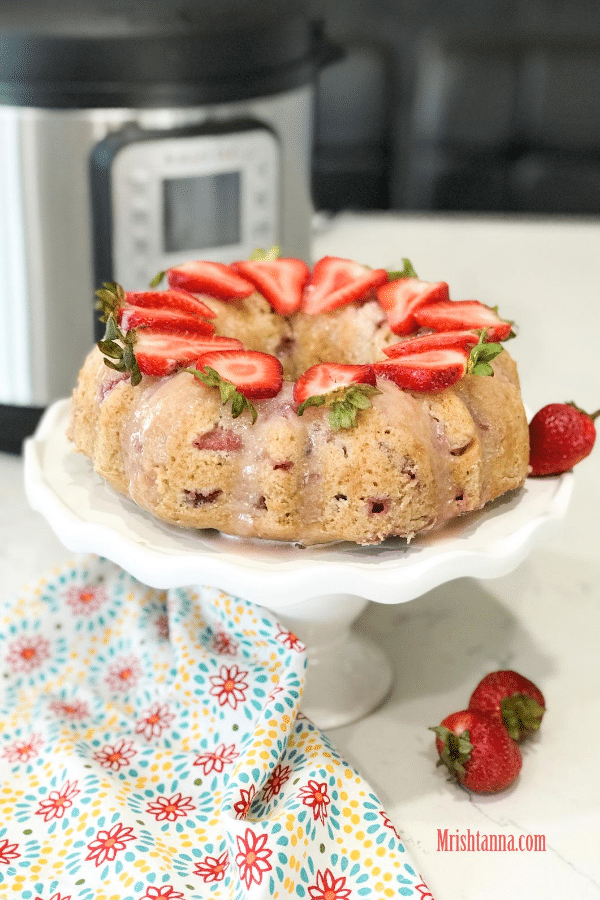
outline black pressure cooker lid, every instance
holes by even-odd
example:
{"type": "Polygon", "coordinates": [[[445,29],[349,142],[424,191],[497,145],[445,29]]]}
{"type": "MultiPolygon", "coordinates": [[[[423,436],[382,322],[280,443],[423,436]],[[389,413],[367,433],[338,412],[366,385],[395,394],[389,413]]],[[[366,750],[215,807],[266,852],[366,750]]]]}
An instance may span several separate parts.
{"type": "Polygon", "coordinates": [[[238,101],[283,92],[310,82],[322,66],[342,55],[324,36],[322,23],[310,17],[302,0],[195,0],[145,3],[133,0],[13,0],[9,9],[0,2],[0,104],[54,108],[190,106],[238,101]]]}

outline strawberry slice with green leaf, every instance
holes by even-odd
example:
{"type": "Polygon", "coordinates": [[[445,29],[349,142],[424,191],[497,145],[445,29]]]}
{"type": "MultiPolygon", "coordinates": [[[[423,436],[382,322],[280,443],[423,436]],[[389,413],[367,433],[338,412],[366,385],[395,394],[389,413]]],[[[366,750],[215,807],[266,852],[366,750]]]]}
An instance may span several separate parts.
{"type": "Polygon", "coordinates": [[[391,380],[403,389],[419,392],[431,392],[443,390],[459,381],[466,374],[469,356],[467,349],[448,348],[430,350],[420,353],[413,353],[374,363],[373,368],[377,374],[391,380]]]}
{"type": "Polygon", "coordinates": [[[124,297],[125,303],[137,307],[168,309],[210,318],[216,317],[216,312],[191,293],[185,290],[171,289],[173,290],[125,292],[124,297]]]}
{"type": "Polygon", "coordinates": [[[452,331],[426,334],[407,338],[402,341],[383,348],[385,355],[392,358],[413,353],[418,353],[431,350],[452,348],[461,349],[467,349],[475,346],[481,340],[478,332],[474,330],[458,330],[452,331]]]}
{"type": "MultiPolygon", "coordinates": [[[[233,300],[247,298],[256,289],[252,283],[237,273],[229,266],[223,263],[200,260],[195,260],[169,269],[166,274],[170,287],[182,289],[190,292],[206,294],[222,300],[233,300]]],[[[157,283],[156,278],[152,284],[157,283]]]]}
{"type": "Polygon", "coordinates": [[[266,298],[277,313],[286,316],[293,314],[301,305],[304,288],[310,276],[310,272],[307,265],[299,258],[255,258],[237,262],[232,264],[232,269],[251,283],[266,298]]]}
{"type": "Polygon", "coordinates": [[[438,302],[418,308],[414,312],[414,317],[419,326],[427,327],[439,332],[461,329],[487,329],[487,338],[491,341],[504,341],[512,335],[512,322],[502,319],[495,310],[476,300],[454,301],[449,301],[438,302]]]}
{"type": "Polygon", "coordinates": [[[100,320],[106,322],[111,315],[125,332],[138,328],[145,328],[160,331],[189,332],[202,335],[212,335],[216,329],[205,317],[214,315],[213,311],[195,297],[184,291],[157,291],[125,292],[119,284],[105,281],[101,289],[96,291],[96,307],[100,312],[100,320]]]}
{"type": "Polygon", "coordinates": [[[276,396],[281,389],[283,381],[283,370],[280,361],[270,354],[242,349],[244,350],[219,350],[202,354],[196,361],[197,368],[202,369],[210,368],[217,372],[220,378],[232,383],[239,392],[250,399],[266,399],[276,396]]]}
{"type": "Polygon", "coordinates": [[[205,337],[194,334],[184,334],[168,331],[163,332],[141,329],[136,334],[134,350],[140,372],[156,377],[163,377],[189,365],[201,355],[214,350],[241,350],[244,346],[236,339],[214,335],[205,337]]]}
{"type": "MultiPolygon", "coordinates": [[[[446,282],[429,282],[420,280],[416,275],[402,276],[390,281],[377,289],[377,299],[384,310],[390,327],[394,333],[401,335],[408,335],[417,330],[418,326],[415,316],[416,310],[424,306],[449,300],[449,288],[446,282]]],[[[409,271],[414,272],[411,265],[409,271]]],[[[405,260],[405,270],[408,268],[405,260]]]]}
{"type": "Polygon", "coordinates": [[[303,373],[294,385],[293,395],[295,402],[300,404],[296,413],[301,416],[307,407],[326,406],[331,407],[329,418],[330,424],[335,430],[354,427],[358,410],[370,408],[371,404],[370,397],[379,392],[376,387],[376,377],[372,366],[366,365],[349,365],[333,363],[321,363],[311,367],[303,373]]]}
{"type": "Polygon", "coordinates": [[[305,287],[301,308],[303,312],[313,315],[333,310],[352,302],[366,299],[372,291],[387,281],[388,277],[385,269],[371,269],[355,261],[331,256],[325,256],[317,262],[305,287]]]}

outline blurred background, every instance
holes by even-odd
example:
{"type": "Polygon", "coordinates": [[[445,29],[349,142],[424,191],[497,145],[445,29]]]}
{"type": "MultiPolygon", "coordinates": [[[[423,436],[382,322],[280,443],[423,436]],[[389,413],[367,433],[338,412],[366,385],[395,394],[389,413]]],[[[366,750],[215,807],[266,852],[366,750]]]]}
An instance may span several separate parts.
{"type": "Polygon", "coordinates": [[[324,0],[316,6],[327,21],[328,33],[348,50],[346,58],[321,73],[318,86],[313,193],[319,208],[385,208],[415,210],[456,210],[600,215],[600,3],[596,0],[424,0],[324,0]]]}

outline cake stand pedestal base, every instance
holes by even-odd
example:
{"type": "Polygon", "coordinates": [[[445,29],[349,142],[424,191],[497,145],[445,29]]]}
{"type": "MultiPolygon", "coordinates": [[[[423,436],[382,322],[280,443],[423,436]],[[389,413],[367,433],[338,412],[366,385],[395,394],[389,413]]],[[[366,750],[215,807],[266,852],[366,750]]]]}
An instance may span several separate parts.
{"type": "Polygon", "coordinates": [[[307,646],[308,662],[305,686],[301,706],[302,712],[322,730],[328,730],[357,721],[379,706],[390,692],[393,682],[393,671],[389,660],[380,647],[354,623],[370,601],[350,594],[327,594],[287,607],[282,615],[278,614],[282,624],[296,635],[307,646]]]}

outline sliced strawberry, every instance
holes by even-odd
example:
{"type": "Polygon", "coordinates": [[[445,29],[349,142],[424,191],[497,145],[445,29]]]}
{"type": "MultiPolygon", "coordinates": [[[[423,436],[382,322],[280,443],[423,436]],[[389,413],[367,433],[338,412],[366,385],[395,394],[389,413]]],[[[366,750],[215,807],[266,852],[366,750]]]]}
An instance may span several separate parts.
{"type": "Polygon", "coordinates": [[[214,426],[212,430],[200,434],[194,439],[193,446],[200,450],[209,450],[231,452],[236,452],[242,449],[243,443],[241,435],[237,434],[229,429],[218,426],[214,426]]]}
{"type": "Polygon", "coordinates": [[[203,293],[224,300],[242,299],[249,296],[255,289],[253,284],[233,271],[230,267],[222,263],[196,260],[168,269],[167,276],[170,287],[183,289],[188,291],[203,293]]]}
{"type": "Polygon", "coordinates": [[[356,300],[361,300],[370,292],[387,281],[387,272],[383,269],[371,269],[357,262],[341,258],[325,256],[315,264],[310,278],[304,289],[304,295],[301,307],[302,311],[309,314],[316,314],[335,309],[356,300]]]}
{"type": "Polygon", "coordinates": [[[449,288],[446,282],[429,283],[414,277],[398,278],[381,286],[377,291],[377,298],[380,304],[385,311],[390,328],[399,335],[409,335],[417,329],[417,324],[414,311],[423,306],[449,300],[449,288]]]}
{"type": "Polygon", "coordinates": [[[205,319],[192,314],[173,309],[165,309],[128,305],[124,305],[118,311],[117,317],[121,328],[125,331],[134,328],[140,328],[162,332],[189,333],[206,336],[214,334],[215,329],[214,325],[205,319]]]}
{"type": "Polygon", "coordinates": [[[139,307],[169,309],[177,310],[188,313],[211,318],[216,316],[216,312],[209,307],[197,297],[185,290],[172,289],[163,291],[149,291],[125,292],[125,303],[139,307]]]}
{"type": "Polygon", "coordinates": [[[138,333],[134,348],[135,355],[140,371],[145,374],[157,377],[162,377],[171,374],[180,368],[191,364],[201,355],[213,350],[232,350],[243,349],[243,345],[237,339],[218,336],[203,336],[195,334],[183,334],[168,331],[160,332],[142,328],[138,333]]]}
{"type": "Polygon", "coordinates": [[[413,315],[420,326],[428,327],[440,332],[461,329],[487,329],[487,340],[491,342],[502,341],[509,337],[512,329],[512,323],[500,318],[494,310],[476,300],[464,301],[443,301],[417,309],[413,315]]]}
{"type": "Polygon", "coordinates": [[[213,352],[204,353],[198,358],[196,363],[197,367],[204,370],[209,367],[215,370],[221,378],[232,383],[242,395],[251,399],[264,399],[276,396],[282,388],[283,370],[280,361],[272,355],[256,351],[242,350],[218,350],[213,352]]]}
{"type": "Polygon", "coordinates": [[[375,387],[376,381],[375,372],[370,365],[348,365],[333,363],[321,363],[313,366],[306,370],[295,383],[293,393],[294,400],[302,405],[309,397],[327,394],[337,389],[355,384],[367,384],[375,387]]]}
{"type": "Polygon", "coordinates": [[[392,380],[400,387],[404,389],[423,392],[439,391],[459,381],[465,375],[469,354],[466,349],[438,349],[417,353],[409,354],[384,361],[374,363],[373,368],[377,374],[392,380]]]}
{"type": "Polygon", "coordinates": [[[278,258],[273,260],[266,259],[248,260],[233,263],[232,268],[253,284],[256,288],[270,303],[275,311],[283,315],[291,315],[299,308],[302,300],[303,290],[310,276],[310,272],[307,266],[302,260],[294,258],[278,258]]]}
{"type": "Polygon", "coordinates": [[[400,342],[384,347],[383,351],[388,357],[393,358],[413,353],[422,353],[430,350],[445,349],[468,349],[476,345],[479,340],[479,335],[473,330],[460,330],[459,331],[437,332],[409,338],[400,342]]]}

